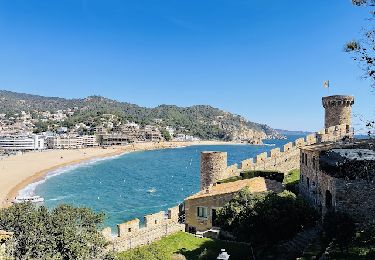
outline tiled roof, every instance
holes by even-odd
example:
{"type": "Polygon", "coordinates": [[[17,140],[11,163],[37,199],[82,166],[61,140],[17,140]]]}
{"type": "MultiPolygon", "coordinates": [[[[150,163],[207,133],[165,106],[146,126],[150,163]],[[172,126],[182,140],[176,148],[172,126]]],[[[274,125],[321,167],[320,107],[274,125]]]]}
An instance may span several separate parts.
{"type": "Polygon", "coordinates": [[[216,195],[232,193],[236,192],[246,187],[250,188],[250,191],[254,193],[259,192],[271,191],[280,192],[284,189],[281,183],[271,180],[265,179],[262,177],[256,177],[250,179],[240,180],[232,182],[219,184],[212,186],[193,195],[187,198],[186,200],[212,196],[216,195]]]}

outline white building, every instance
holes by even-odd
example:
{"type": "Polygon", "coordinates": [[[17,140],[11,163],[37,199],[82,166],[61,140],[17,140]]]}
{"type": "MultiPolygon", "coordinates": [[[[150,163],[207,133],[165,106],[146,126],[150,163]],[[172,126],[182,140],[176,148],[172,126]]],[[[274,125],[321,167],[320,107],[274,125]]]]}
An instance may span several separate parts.
{"type": "Polygon", "coordinates": [[[0,149],[7,150],[17,151],[32,150],[40,150],[45,149],[44,140],[44,139],[37,135],[24,136],[20,135],[14,135],[10,136],[4,136],[0,137],[0,149]]]}
{"type": "Polygon", "coordinates": [[[56,136],[47,138],[46,144],[49,149],[78,149],[86,147],[93,147],[98,146],[97,137],[94,135],[86,135],[84,136],[56,136]]]}

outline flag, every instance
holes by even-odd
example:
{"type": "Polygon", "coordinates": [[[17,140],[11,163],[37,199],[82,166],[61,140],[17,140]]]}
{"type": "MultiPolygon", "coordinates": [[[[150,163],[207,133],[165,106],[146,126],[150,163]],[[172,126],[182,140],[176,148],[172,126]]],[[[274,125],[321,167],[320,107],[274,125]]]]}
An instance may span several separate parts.
{"type": "Polygon", "coordinates": [[[329,80],[325,80],[327,81],[324,81],[323,87],[325,88],[329,88],[329,80]]]}

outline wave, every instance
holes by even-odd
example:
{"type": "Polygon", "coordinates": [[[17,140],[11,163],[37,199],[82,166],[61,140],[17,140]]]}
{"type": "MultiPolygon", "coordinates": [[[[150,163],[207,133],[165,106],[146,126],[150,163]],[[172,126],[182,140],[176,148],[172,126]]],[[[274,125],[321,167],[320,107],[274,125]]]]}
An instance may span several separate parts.
{"type": "Polygon", "coordinates": [[[113,160],[118,158],[124,155],[129,153],[130,152],[125,152],[120,154],[107,157],[97,158],[85,161],[70,165],[59,168],[48,173],[40,180],[29,184],[22,189],[18,192],[18,196],[25,197],[30,196],[34,196],[35,194],[36,187],[47,181],[50,178],[58,176],[64,173],[72,171],[78,168],[87,167],[92,166],[103,161],[113,160]]]}

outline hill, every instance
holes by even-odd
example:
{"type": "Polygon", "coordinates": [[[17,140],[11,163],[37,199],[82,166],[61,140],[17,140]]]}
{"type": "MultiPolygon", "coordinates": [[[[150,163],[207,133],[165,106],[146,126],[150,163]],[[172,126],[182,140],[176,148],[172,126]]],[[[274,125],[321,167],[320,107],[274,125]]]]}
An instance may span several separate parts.
{"type": "Polygon", "coordinates": [[[180,107],[173,105],[163,105],[153,108],[147,108],[125,102],[121,102],[103,97],[99,96],[92,96],[82,99],[68,99],[56,97],[49,97],[13,92],[4,90],[0,90],[0,113],[6,114],[8,117],[22,111],[33,113],[37,112],[46,111],[55,112],[59,110],[73,110],[74,114],[64,121],[62,125],[71,126],[78,122],[82,122],[93,127],[97,126],[100,122],[100,117],[105,114],[113,114],[117,116],[120,121],[133,121],[142,125],[151,124],[156,124],[162,127],[170,126],[176,129],[180,132],[197,136],[203,139],[214,139],[240,141],[241,140],[253,140],[261,138],[279,138],[280,134],[270,127],[264,124],[255,123],[247,120],[243,117],[206,105],[199,105],[188,107],[180,107]]]}

